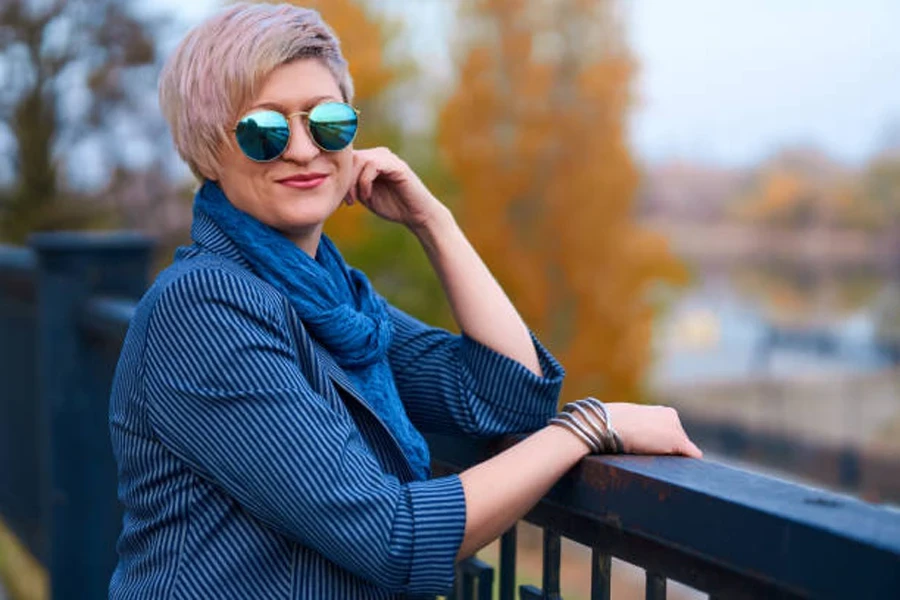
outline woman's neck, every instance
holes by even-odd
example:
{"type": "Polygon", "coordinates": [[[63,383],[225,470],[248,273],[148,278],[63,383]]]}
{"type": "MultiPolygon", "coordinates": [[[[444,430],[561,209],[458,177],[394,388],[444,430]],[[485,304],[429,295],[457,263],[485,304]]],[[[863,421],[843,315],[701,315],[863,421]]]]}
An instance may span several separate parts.
{"type": "Polygon", "coordinates": [[[285,236],[299,248],[315,260],[323,229],[323,224],[316,224],[307,229],[300,230],[296,230],[289,232],[281,232],[285,236]]]}

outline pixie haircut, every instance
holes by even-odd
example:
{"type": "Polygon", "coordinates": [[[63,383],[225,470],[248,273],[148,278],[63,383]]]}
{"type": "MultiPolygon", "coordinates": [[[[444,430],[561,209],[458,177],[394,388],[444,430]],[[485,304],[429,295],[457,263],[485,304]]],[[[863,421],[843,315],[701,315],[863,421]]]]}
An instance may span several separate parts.
{"type": "Polygon", "coordinates": [[[189,32],[166,62],[160,77],[160,107],[169,125],[177,152],[201,181],[216,172],[221,151],[241,111],[254,99],[264,80],[277,67],[295,60],[313,58],[320,59],[333,75],[346,103],[353,101],[353,83],[337,37],[314,10],[289,5],[238,3],[210,18],[189,32]]]}

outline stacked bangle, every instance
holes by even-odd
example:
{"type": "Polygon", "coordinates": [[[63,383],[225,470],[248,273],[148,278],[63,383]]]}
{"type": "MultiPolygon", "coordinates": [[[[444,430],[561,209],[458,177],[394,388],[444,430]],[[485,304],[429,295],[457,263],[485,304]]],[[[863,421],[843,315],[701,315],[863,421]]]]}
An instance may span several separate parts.
{"type": "Polygon", "coordinates": [[[602,402],[592,397],[587,398],[567,403],[557,415],[549,420],[550,424],[560,426],[570,431],[589,446],[593,453],[624,453],[624,447],[621,439],[612,424],[608,411],[602,402]]]}

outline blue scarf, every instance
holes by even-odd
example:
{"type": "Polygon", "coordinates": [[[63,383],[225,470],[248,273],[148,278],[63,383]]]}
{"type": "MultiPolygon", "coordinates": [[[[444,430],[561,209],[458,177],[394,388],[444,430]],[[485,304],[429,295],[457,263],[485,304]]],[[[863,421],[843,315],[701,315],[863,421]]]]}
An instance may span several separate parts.
{"type": "Polygon", "coordinates": [[[393,331],[385,300],[375,292],[364,274],[348,266],[331,240],[323,234],[314,259],[279,232],[233,206],[217,184],[206,180],[194,198],[194,215],[204,215],[215,223],[238,248],[257,274],[287,297],[312,336],[331,354],[366,400],[396,438],[418,478],[425,479],[429,476],[429,452],[426,442],[409,420],[400,399],[388,361],[387,352],[392,340],[393,331]]]}

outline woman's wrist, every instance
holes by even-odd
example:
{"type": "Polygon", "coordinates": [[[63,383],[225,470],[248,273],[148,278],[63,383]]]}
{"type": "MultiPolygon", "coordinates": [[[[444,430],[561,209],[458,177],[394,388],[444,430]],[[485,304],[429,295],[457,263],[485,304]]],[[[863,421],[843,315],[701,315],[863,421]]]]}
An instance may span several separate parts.
{"type": "Polygon", "coordinates": [[[450,210],[436,199],[434,199],[430,207],[425,214],[414,222],[408,223],[407,226],[412,233],[418,238],[423,245],[430,247],[448,231],[458,227],[454,217],[450,210]]]}
{"type": "Polygon", "coordinates": [[[557,414],[549,420],[550,424],[566,430],[581,441],[595,454],[603,453],[620,454],[624,452],[624,446],[621,439],[612,424],[610,416],[604,404],[595,398],[589,397],[565,404],[557,414]]]}
{"type": "Polygon", "coordinates": [[[584,441],[567,429],[554,425],[548,425],[542,430],[542,434],[554,440],[552,445],[562,455],[567,456],[576,461],[592,454],[592,448],[584,441]]]}

